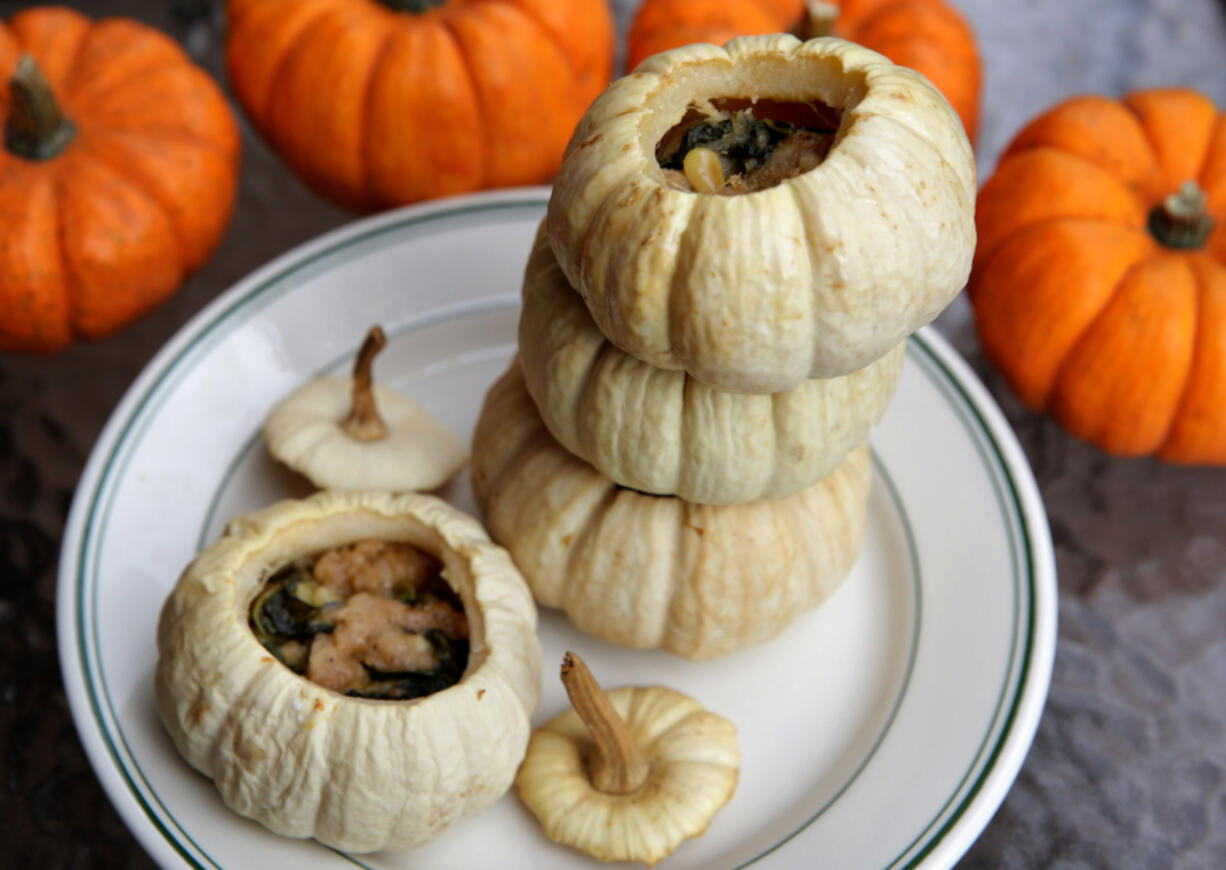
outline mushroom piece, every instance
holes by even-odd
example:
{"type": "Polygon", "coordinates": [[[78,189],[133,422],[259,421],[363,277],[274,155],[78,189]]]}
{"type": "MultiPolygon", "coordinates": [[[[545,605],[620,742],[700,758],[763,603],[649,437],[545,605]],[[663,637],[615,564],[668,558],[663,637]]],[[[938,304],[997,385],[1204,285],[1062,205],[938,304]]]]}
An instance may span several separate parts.
{"type": "Polygon", "coordinates": [[[715,813],[729,801],[738,782],[740,759],[735,727],[726,719],[708,711],[690,697],[664,686],[623,687],[604,694],[580,656],[567,652],[560,673],[573,707],[535,731],[516,779],[518,795],[538,819],[548,837],[602,860],[634,860],[651,866],[674,851],[686,839],[703,834],[715,813]]]}
{"type": "Polygon", "coordinates": [[[381,327],[372,326],[355,359],[352,377],[324,377],[311,380],[281,400],[268,414],[262,431],[272,457],[307,477],[317,488],[347,491],[377,489],[401,492],[433,489],[445,483],[466,461],[466,450],[459,440],[427,411],[412,400],[372,382],[373,359],[387,343],[381,327]]]}

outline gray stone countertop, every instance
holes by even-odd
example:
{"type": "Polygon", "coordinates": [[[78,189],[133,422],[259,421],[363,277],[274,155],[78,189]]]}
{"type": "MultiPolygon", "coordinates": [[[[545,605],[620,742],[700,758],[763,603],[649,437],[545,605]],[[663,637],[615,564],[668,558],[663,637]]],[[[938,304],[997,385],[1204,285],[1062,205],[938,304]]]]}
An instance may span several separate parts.
{"type": "MultiPolygon", "coordinates": [[[[1026,410],[984,363],[964,300],[959,299],[936,324],[977,371],[1003,408],[1035,472],[1051,523],[1059,574],[1059,643],[1048,704],[1027,762],[1000,810],[959,865],[965,868],[1226,868],[1226,469],[1171,467],[1154,461],[1114,459],[1071,439],[1052,423],[1026,410]]],[[[0,866],[52,868],[144,868],[152,865],[108,803],[81,750],[68,713],[56,657],[54,615],[57,552],[73,490],[94,441],[122,393],[158,348],[204,304],[253,269],[297,244],[354,218],[308,192],[246,126],[239,206],[227,237],[211,261],[159,310],[112,338],[44,359],[0,354],[0,758],[0,866]]],[[[981,178],[987,178],[1014,131],[1039,111],[1076,92],[1118,93],[1165,84],[1195,87],[1226,108],[1226,10],[1217,0],[957,0],[976,30],[986,71],[978,154],[981,178]]],[[[76,4],[92,15],[125,14],[173,34],[221,81],[221,4],[202,0],[107,0],[76,4]]],[[[636,0],[615,0],[622,32],[636,0]]],[[[0,0],[0,18],[27,5],[0,0]]]]}

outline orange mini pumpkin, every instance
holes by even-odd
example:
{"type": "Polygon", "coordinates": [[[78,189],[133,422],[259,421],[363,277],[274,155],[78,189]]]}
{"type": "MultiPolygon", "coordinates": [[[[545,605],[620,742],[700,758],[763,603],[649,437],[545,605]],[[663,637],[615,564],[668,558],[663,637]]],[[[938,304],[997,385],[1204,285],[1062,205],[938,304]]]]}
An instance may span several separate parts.
{"type": "Polygon", "coordinates": [[[1173,462],[1226,464],[1226,119],[1206,97],[1187,89],[1137,91],[1119,101],[1095,96],[1076,96],[1038,117],[1018,134],[978,197],[978,248],[968,290],[985,354],[1028,406],[1050,413],[1073,434],[1114,454],[1154,454],[1173,462]]]}
{"type": "Polygon", "coordinates": [[[239,141],[236,123],[220,90],[168,36],[124,18],[96,22],[67,9],[49,7],[22,11],[0,27],[0,120],[5,134],[0,159],[0,350],[53,353],[79,339],[105,336],[169,298],[189,272],[202,265],[223,234],[233,206],[237,184],[239,141]]]}
{"type": "Polygon", "coordinates": [[[701,42],[723,44],[735,36],[790,31],[803,36],[836,35],[881,53],[894,62],[922,73],[939,89],[961,117],[969,138],[974,141],[979,117],[980,63],[973,32],[957,10],[942,0],[833,0],[829,2],[798,0],[645,0],[636,14],[628,36],[627,65],[631,70],[647,56],[686,44],[701,42]]]}
{"type": "Polygon", "coordinates": [[[555,173],[572,130],[587,106],[609,80],[612,58],[612,18],[603,0],[230,0],[227,56],[231,81],[238,99],[261,132],[301,178],[322,194],[355,209],[369,210],[478,189],[544,182],[555,173]]]}

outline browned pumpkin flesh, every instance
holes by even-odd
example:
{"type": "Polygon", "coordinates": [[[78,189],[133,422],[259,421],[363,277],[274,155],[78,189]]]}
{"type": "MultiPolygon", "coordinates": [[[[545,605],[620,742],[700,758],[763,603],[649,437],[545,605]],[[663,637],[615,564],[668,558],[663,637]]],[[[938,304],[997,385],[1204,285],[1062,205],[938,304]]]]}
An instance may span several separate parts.
{"type": "Polygon", "coordinates": [[[681,190],[729,195],[748,193],[769,188],[812,169],[823,161],[834,143],[840,120],[839,111],[820,102],[800,103],[762,99],[756,100],[719,98],[709,102],[709,112],[692,105],[679,123],[663,136],[656,147],[656,158],[669,184],[681,190]],[[701,163],[696,163],[693,158],[704,150],[712,153],[701,163]]]}
{"type": "Polygon", "coordinates": [[[273,574],[250,606],[249,624],[263,645],[288,667],[323,687],[351,696],[402,701],[439,691],[457,682],[467,666],[469,629],[461,602],[442,576],[442,566],[434,557],[407,543],[365,540],[299,559],[273,574]]]}

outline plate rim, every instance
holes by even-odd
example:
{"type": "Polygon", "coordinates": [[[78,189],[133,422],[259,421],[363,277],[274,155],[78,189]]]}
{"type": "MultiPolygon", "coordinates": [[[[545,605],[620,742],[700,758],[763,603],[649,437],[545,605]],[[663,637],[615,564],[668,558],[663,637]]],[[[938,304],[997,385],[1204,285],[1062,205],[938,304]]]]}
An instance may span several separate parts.
{"type": "MultiPolygon", "coordinates": [[[[197,866],[184,847],[144,805],[115,751],[105,745],[104,724],[90,691],[85,632],[79,618],[78,579],[86,561],[83,550],[114,457],[128,428],[167,373],[207,330],[240,306],[256,289],[275,283],[276,277],[409,220],[419,223],[477,208],[543,206],[549,197],[549,187],[529,187],[471,194],[405,207],[351,222],[291,248],[222,292],[174,333],[136,377],[110,415],[93,446],[77,484],[60,549],[56,593],[57,646],[65,692],[77,734],[108,798],[145,851],[161,866],[197,866]]],[[[995,450],[1005,482],[1013,496],[1030,568],[1030,632],[1022,674],[1012,708],[978,777],[952,814],[930,835],[946,808],[915,840],[925,842],[904,867],[952,866],[979,836],[1011,787],[1034,737],[1045,704],[1055,652],[1057,596],[1054,556],[1046,514],[1033,474],[1013,430],[983,384],[945,338],[928,326],[914,336],[913,343],[924,350],[976,419],[980,436],[995,450]]],[[[960,783],[950,798],[952,804],[962,787],[960,783]]],[[[913,842],[892,866],[913,849],[913,842]]]]}

